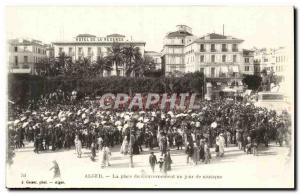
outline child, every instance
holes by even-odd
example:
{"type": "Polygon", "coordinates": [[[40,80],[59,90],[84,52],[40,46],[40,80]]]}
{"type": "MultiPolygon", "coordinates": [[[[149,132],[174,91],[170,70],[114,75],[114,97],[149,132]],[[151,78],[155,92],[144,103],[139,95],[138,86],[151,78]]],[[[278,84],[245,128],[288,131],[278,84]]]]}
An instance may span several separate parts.
{"type": "Polygon", "coordinates": [[[161,173],[163,169],[164,159],[163,161],[163,156],[161,156],[159,161],[158,162],[160,170],[161,173]]]}
{"type": "Polygon", "coordinates": [[[252,148],[251,142],[251,138],[249,135],[247,138],[246,151],[247,154],[251,154],[251,146],[252,148]]]}
{"type": "Polygon", "coordinates": [[[96,153],[96,146],[94,142],[91,144],[91,160],[94,161],[95,161],[96,153]]]}
{"type": "Polygon", "coordinates": [[[50,169],[50,170],[54,169],[54,174],[53,178],[60,178],[61,174],[60,176],[60,169],[58,164],[55,159],[53,162],[52,160],[53,165],[50,169]]]}
{"type": "Polygon", "coordinates": [[[149,160],[150,166],[152,170],[153,173],[155,169],[155,165],[157,164],[157,159],[155,155],[154,156],[154,152],[151,152],[150,157],[149,155],[149,160]]]}
{"type": "Polygon", "coordinates": [[[209,145],[208,144],[206,140],[204,142],[204,160],[205,164],[210,163],[211,156],[210,151],[209,145]]]}

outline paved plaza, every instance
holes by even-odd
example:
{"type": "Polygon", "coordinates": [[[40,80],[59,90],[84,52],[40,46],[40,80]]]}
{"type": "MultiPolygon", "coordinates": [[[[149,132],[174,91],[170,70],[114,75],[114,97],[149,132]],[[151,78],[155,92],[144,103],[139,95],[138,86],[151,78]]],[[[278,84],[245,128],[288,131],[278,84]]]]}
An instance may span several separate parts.
{"type": "MultiPolygon", "coordinates": [[[[172,167],[172,171],[167,172],[167,177],[161,178],[164,174],[159,169],[158,164],[153,174],[148,163],[149,151],[146,147],[140,155],[134,155],[133,159],[134,163],[134,168],[129,168],[129,156],[124,156],[119,152],[120,146],[112,147],[111,166],[102,169],[99,159],[99,153],[97,153],[96,161],[91,161],[90,156],[90,150],[83,149],[83,157],[78,159],[74,149],[70,150],[63,150],[55,152],[50,151],[37,154],[33,152],[33,147],[30,143],[26,148],[17,150],[13,165],[9,167],[9,174],[16,185],[22,186],[22,181],[26,186],[41,187],[66,187],[69,185],[75,185],[89,187],[101,186],[104,182],[106,187],[117,185],[125,188],[134,185],[137,187],[149,186],[149,178],[154,187],[184,187],[184,180],[190,179],[192,187],[200,187],[204,188],[218,186],[223,187],[227,187],[239,185],[239,187],[249,187],[253,186],[265,188],[268,187],[281,187],[286,186],[293,178],[293,173],[288,165],[290,160],[288,147],[280,147],[272,143],[269,148],[262,148],[258,156],[248,155],[234,146],[230,146],[225,149],[225,156],[222,158],[216,158],[213,147],[211,148],[212,158],[210,164],[201,163],[196,166],[186,164],[186,155],[184,150],[171,149],[171,154],[173,162],[172,167]],[[56,160],[59,165],[61,173],[60,184],[57,180],[52,178],[53,172],[49,170],[52,166],[52,160],[56,160]],[[47,181],[47,185],[43,185],[42,180],[47,181]]],[[[153,150],[159,159],[159,152],[157,148],[153,150]]]]}

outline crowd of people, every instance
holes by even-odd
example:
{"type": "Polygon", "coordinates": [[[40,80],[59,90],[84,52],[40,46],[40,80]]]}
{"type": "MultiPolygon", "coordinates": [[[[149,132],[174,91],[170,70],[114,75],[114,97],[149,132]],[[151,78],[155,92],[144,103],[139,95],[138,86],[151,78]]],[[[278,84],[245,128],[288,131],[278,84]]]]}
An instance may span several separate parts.
{"type": "MultiPolygon", "coordinates": [[[[111,154],[110,148],[121,144],[120,152],[125,155],[135,155],[143,152],[143,148],[147,148],[151,151],[158,146],[160,154],[159,160],[150,155],[149,162],[152,168],[153,164],[159,163],[164,171],[171,170],[171,163],[170,148],[180,150],[184,149],[187,156],[187,163],[196,165],[200,162],[209,163],[211,158],[210,148],[215,147],[216,157],[224,157],[224,148],[230,144],[236,145],[247,153],[256,152],[258,144],[267,146],[272,139],[282,145],[283,142],[289,143],[290,114],[286,112],[279,113],[255,106],[250,103],[219,100],[213,101],[201,101],[199,110],[154,110],[128,111],[119,109],[111,110],[102,110],[96,99],[84,98],[73,103],[66,103],[60,100],[65,98],[63,92],[58,92],[53,95],[45,97],[34,106],[27,108],[13,108],[10,115],[8,125],[10,135],[14,140],[16,150],[25,146],[24,141],[34,143],[34,152],[53,151],[64,149],[75,149],[78,157],[81,157],[83,147],[91,150],[91,159],[95,160],[96,150],[101,150],[102,166],[110,165],[109,160],[111,154]]],[[[76,94],[72,93],[69,101],[74,101],[76,94]]]]}

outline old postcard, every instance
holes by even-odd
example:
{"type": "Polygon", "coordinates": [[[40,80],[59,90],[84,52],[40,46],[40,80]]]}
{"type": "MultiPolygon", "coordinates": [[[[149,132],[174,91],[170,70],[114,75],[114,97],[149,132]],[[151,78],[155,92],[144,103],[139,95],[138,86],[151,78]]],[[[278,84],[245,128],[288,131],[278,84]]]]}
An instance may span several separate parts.
{"type": "Polygon", "coordinates": [[[232,188],[258,188],[265,189],[278,188],[291,189],[295,188],[294,119],[294,8],[286,6],[222,6],[73,6],[6,6],[6,43],[8,94],[7,102],[8,110],[6,129],[7,134],[6,177],[6,188],[110,188],[114,189],[143,188],[151,189],[174,188],[232,188]]]}

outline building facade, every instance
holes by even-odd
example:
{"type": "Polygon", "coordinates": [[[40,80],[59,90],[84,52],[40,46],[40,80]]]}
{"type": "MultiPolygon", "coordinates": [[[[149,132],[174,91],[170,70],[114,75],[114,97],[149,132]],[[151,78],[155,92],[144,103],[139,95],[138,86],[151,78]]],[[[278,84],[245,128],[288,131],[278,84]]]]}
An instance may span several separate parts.
{"type": "Polygon", "coordinates": [[[267,71],[273,71],[275,64],[275,49],[269,49],[263,48],[261,49],[255,49],[254,52],[254,62],[256,66],[259,66],[260,71],[266,70],[267,71]]]}
{"type": "MultiPolygon", "coordinates": [[[[120,44],[120,46],[131,46],[138,47],[142,56],[144,56],[144,50],[146,42],[141,41],[134,41],[128,38],[123,35],[118,34],[114,34],[108,35],[104,37],[96,37],[95,35],[85,34],[80,34],[75,37],[73,41],[67,41],[53,42],[54,50],[54,56],[57,57],[62,53],[64,53],[68,56],[72,58],[72,61],[81,60],[79,59],[87,58],[92,61],[96,61],[98,57],[104,57],[108,55],[114,43],[115,44],[120,44]]],[[[105,71],[105,75],[116,75],[118,70],[118,75],[125,75],[124,67],[122,66],[118,67],[118,69],[115,68],[115,65],[113,65],[113,70],[109,73],[105,71]]]]}
{"type": "Polygon", "coordinates": [[[37,40],[31,39],[10,39],[12,40],[8,40],[8,51],[9,55],[8,58],[9,68],[9,73],[26,74],[35,74],[35,66],[38,62],[47,57],[46,51],[47,45],[42,43],[42,42],[37,40]]]}
{"type": "Polygon", "coordinates": [[[274,66],[273,70],[275,74],[276,75],[281,76],[285,76],[288,69],[293,65],[291,61],[290,53],[286,47],[281,47],[277,49],[276,48],[274,55],[275,53],[275,68],[274,66]]]}
{"type": "Polygon", "coordinates": [[[241,65],[243,62],[243,52],[239,45],[243,42],[243,40],[231,37],[213,33],[204,36],[195,40],[189,44],[186,45],[184,49],[185,57],[186,68],[186,72],[192,72],[199,71],[204,73],[206,77],[213,78],[226,78],[240,76],[241,69],[241,65]]]}
{"type": "Polygon", "coordinates": [[[153,61],[154,65],[155,63],[155,68],[156,70],[161,69],[162,69],[162,64],[161,53],[153,51],[145,51],[145,57],[150,57],[153,61]]]}
{"type": "Polygon", "coordinates": [[[254,75],[256,70],[255,71],[254,60],[254,51],[250,50],[243,49],[242,54],[242,62],[240,66],[240,70],[241,74],[248,75],[254,75]]]}
{"type": "Polygon", "coordinates": [[[192,33],[192,28],[189,27],[185,25],[177,25],[177,30],[173,32],[168,33],[165,37],[164,39],[162,53],[162,61],[163,69],[165,69],[165,73],[167,76],[176,74],[177,72],[182,73],[186,72],[185,71],[185,45],[191,42],[195,39],[195,37],[192,33]]]}
{"type": "Polygon", "coordinates": [[[259,67],[260,71],[266,70],[267,72],[271,72],[275,75],[281,76],[285,76],[285,73],[287,66],[293,65],[289,63],[291,63],[291,57],[289,57],[289,53],[285,47],[278,47],[280,48],[272,49],[265,49],[267,48],[260,49],[256,49],[254,53],[254,64],[259,67]]]}

